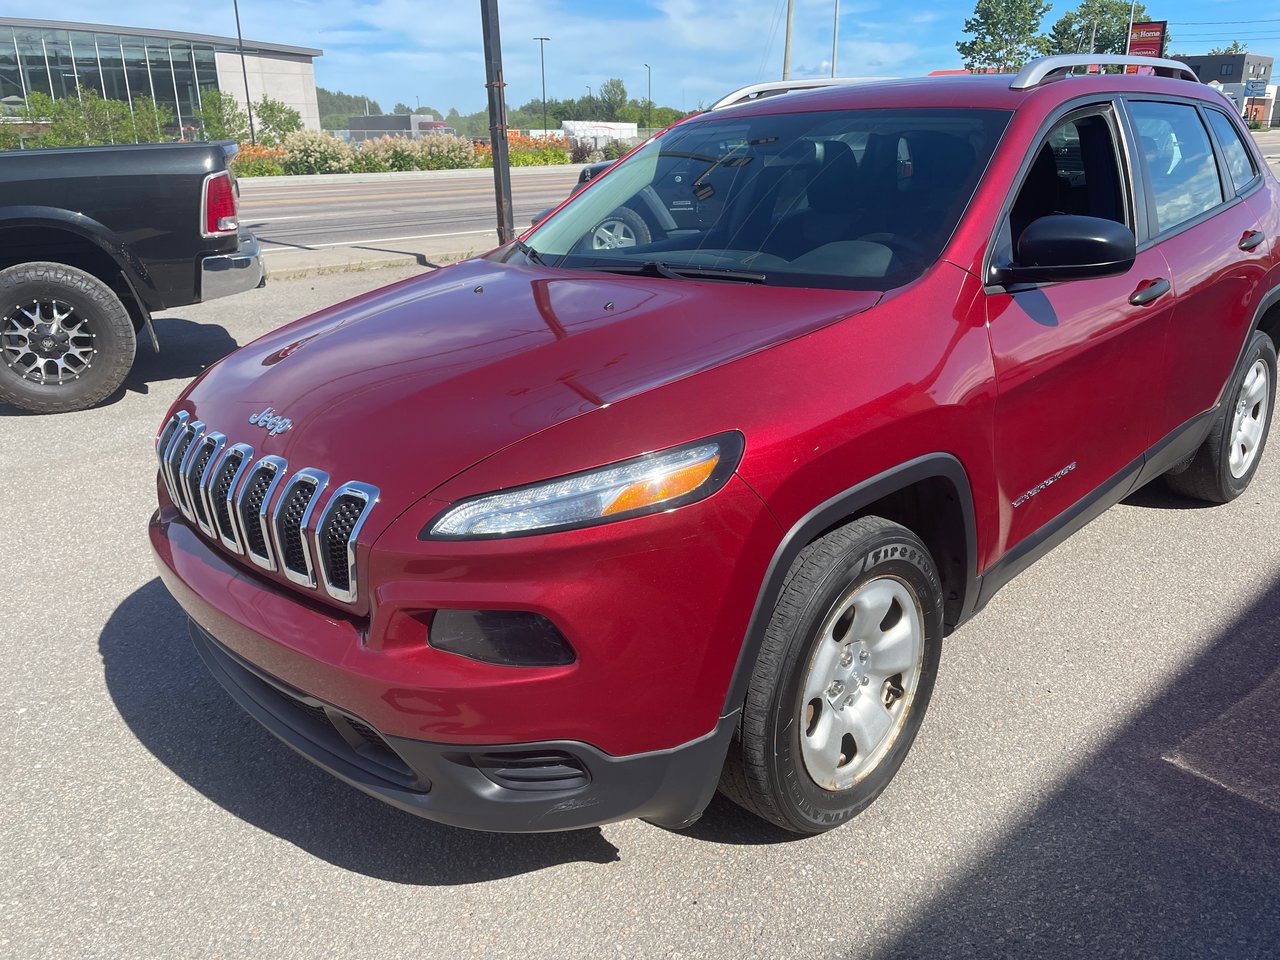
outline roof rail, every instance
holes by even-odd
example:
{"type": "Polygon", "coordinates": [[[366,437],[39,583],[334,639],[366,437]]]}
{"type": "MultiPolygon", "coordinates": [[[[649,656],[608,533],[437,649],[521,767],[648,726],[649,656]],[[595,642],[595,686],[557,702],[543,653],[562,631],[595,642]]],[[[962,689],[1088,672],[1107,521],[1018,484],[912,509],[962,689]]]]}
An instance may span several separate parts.
{"type": "Polygon", "coordinates": [[[887,77],[848,77],[844,78],[814,78],[763,82],[745,86],[730,93],[715,102],[709,109],[713,111],[778,95],[824,87],[848,85],[890,79],[894,79],[887,77]]]}
{"type": "Polygon", "coordinates": [[[1103,54],[1078,54],[1049,56],[1036,59],[1025,64],[1009,87],[1015,90],[1035,88],[1060,73],[1069,72],[1075,67],[1104,66],[1138,66],[1151,68],[1159,75],[1199,82],[1198,76],[1185,64],[1175,60],[1138,56],[1103,54]]]}

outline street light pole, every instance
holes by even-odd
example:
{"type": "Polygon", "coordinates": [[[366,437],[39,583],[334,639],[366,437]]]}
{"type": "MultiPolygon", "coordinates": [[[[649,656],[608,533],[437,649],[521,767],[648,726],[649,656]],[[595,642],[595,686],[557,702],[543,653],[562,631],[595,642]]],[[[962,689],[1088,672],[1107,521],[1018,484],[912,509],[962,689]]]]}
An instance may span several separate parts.
{"type": "Polygon", "coordinates": [[[648,78],[648,89],[646,119],[646,126],[652,133],[652,83],[651,68],[649,64],[645,63],[644,65],[646,69],[648,78]]]}
{"type": "Polygon", "coordinates": [[[543,137],[547,136],[547,108],[545,78],[545,60],[544,55],[545,43],[551,39],[547,37],[536,37],[532,39],[539,41],[540,47],[540,57],[542,89],[543,125],[543,137]]]}
{"type": "Polygon", "coordinates": [[[831,78],[837,77],[837,49],[838,37],[839,15],[839,0],[835,0],[834,7],[831,70],[831,78]]]}
{"type": "Polygon", "coordinates": [[[236,23],[239,54],[241,61],[246,100],[246,107],[250,129],[251,139],[251,144],[256,146],[256,139],[249,86],[247,76],[247,71],[238,5],[238,0],[233,0],[233,5],[236,23]]]}

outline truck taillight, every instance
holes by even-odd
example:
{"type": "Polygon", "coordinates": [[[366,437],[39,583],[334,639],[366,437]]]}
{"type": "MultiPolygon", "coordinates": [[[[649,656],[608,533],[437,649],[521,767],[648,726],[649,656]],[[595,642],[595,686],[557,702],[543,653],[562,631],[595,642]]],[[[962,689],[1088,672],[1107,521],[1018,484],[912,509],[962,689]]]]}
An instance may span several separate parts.
{"type": "Polygon", "coordinates": [[[205,236],[215,236],[238,232],[239,226],[236,200],[230,174],[226,171],[209,175],[205,180],[205,191],[203,205],[203,232],[205,236]]]}

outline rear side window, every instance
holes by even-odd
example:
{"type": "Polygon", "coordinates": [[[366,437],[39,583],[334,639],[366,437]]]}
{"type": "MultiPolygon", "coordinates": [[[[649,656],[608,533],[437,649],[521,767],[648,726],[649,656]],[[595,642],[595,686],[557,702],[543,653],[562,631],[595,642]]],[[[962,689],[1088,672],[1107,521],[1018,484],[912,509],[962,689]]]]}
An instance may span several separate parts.
{"type": "Polygon", "coordinates": [[[1258,175],[1250,154],[1234,123],[1223,114],[1215,110],[1208,110],[1207,114],[1210,125],[1221,147],[1231,179],[1238,192],[1258,175]]]}
{"type": "Polygon", "coordinates": [[[1208,211],[1223,202],[1222,188],[1209,136],[1195,107],[1178,103],[1141,101],[1130,103],[1130,111],[1136,126],[1155,204],[1156,222],[1155,233],[1163,233],[1208,211]]]}

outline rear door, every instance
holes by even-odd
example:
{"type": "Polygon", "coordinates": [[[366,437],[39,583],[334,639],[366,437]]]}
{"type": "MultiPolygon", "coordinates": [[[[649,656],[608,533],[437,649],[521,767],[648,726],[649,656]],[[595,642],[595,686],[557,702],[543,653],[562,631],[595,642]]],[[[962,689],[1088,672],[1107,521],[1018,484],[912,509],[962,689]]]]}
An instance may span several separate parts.
{"type": "MultiPolygon", "coordinates": [[[[1159,295],[1161,281],[1167,289],[1167,266],[1158,251],[1147,248],[1124,275],[1056,283],[986,288],[988,328],[995,364],[998,394],[995,415],[996,468],[1001,488],[1002,553],[1024,544],[1028,553],[1056,521],[1095,501],[1095,491],[1113,491],[1134,477],[1148,445],[1153,394],[1159,389],[1159,359],[1173,298],[1159,295]]],[[[1145,207],[1139,207],[1117,100],[1109,100],[1072,111],[1057,121],[1030,153],[992,251],[992,263],[1016,263],[1016,238],[1034,219],[1063,213],[1099,217],[1127,224],[1140,241],[1145,233],[1145,207]]]]}
{"type": "Polygon", "coordinates": [[[1185,427],[1214,408],[1235,367],[1260,298],[1271,242],[1246,197],[1260,190],[1261,173],[1230,117],[1215,107],[1191,101],[1129,97],[1126,104],[1148,188],[1146,198],[1153,245],[1168,262],[1177,303],[1164,342],[1158,392],[1152,405],[1154,442],[1174,441],[1185,427]]]}

